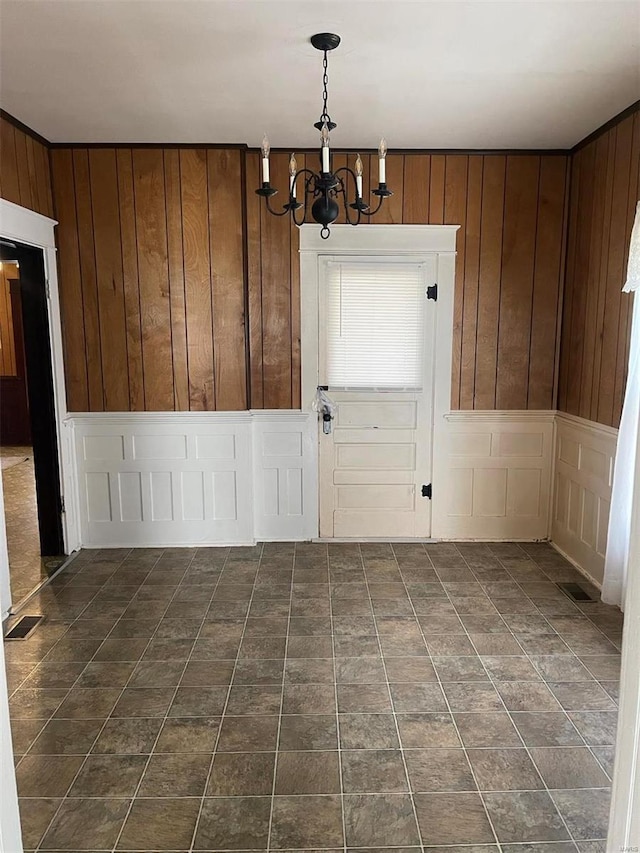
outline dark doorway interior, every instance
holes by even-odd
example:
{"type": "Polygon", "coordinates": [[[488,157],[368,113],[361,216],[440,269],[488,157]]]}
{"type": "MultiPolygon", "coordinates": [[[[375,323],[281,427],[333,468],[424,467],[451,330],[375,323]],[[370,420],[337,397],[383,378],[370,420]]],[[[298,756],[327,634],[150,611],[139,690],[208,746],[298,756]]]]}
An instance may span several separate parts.
{"type": "MultiPolygon", "coordinates": [[[[44,259],[43,250],[22,244],[0,240],[0,260],[9,273],[4,283],[13,334],[14,376],[0,379],[0,442],[3,457],[14,452],[13,447],[27,451],[25,465],[32,465],[33,477],[31,516],[32,541],[29,547],[41,557],[41,576],[36,575],[36,584],[58,566],[64,549],[61,514],[62,510],[52,368],[44,259]],[[33,523],[34,503],[37,508],[37,532],[33,523]]],[[[14,605],[24,595],[24,581],[19,592],[13,590],[12,557],[15,566],[23,565],[26,543],[19,537],[25,533],[18,529],[13,550],[9,514],[12,510],[12,495],[6,493],[7,530],[14,605]]],[[[24,467],[10,469],[2,474],[6,486],[15,480],[22,492],[20,501],[28,490],[28,476],[24,467]]],[[[23,503],[20,511],[26,512],[23,503]]]]}

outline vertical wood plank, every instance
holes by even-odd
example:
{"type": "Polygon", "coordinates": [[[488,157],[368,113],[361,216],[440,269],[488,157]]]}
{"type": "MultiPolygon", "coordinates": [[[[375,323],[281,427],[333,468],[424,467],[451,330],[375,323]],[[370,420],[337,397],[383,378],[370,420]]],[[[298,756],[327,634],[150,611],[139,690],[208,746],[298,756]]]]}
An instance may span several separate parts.
{"type": "Polygon", "coordinates": [[[2,193],[2,198],[17,204],[21,204],[20,193],[20,185],[18,177],[18,168],[16,151],[15,128],[4,119],[0,119],[0,170],[2,193]]]}
{"type": "Polygon", "coordinates": [[[171,337],[171,324],[166,219],[166,208],[163,153],[161,149],[135,149],[133,153],[133,168],[137,246],[137,257],[139,284],[145,409],[153,411],[169,411],[174,409],[173,372],[171,337]]]}
{"type": "Polygon", "coordinates": [[[87,371],[87,355],[85,335],[86,310],[84,304],[80,265],[79,232],[76,210],[75,185],[72,155],[70,150],[56,149],[52,155],[53,169],[52,174],[56,197],[56,209],[58,220],[56,232],[59,293],[61,308],[67,406],[70,412],[90,412],[87,371]]]}
{"type": "Polygon", "coordinates": [[[138,237],[136,227],[132,153],[131,149],[118,149],[116,153],[118,180],[118,187],[123,274],[129,389],[129,402],[131,411],[145,411],[145,403],[140,311],[140,294],[138,268],[138,237]]]}
{"type": "MultiPolygon", "coordinates": [[[[580,397],[582,385],[582,358],[584,345],[585,325],[587,302],[586,285],[588,277],[588,263],[590,240],[590,230],[593,200],[593,185],[595,158],[595,146],[589,146],[581,152],[580,181],[578,192],[578,208],[576,222],[576,236],[575,259],[573,269],[573,294],[571,318],[567,394],[566,400],[568,412],[578,415],[580,409],[580,397]]],[[[616,309],[616,322],[618,314],[616,309]]]]}
{"type": "Polygon", "coordinates": [[[39,199],[39,212],[46,216],[53,217],[53,212],[51,202],[51,187],[52,177],[49,170],[49,152],[44,146],[34,141],[34,154],[36,177],[36,182],[38,187],[39,199]]]}
{"type": "Polygon", "coordinates": [[[89,173],[88,153],[86,149],[73,149],[74,179],[78,228],[78,240],[80,263],[80,271],[84,310],[89,406],[89,411],[103,411],[105,406],[103,383],[100,324],[94,239],[94,230],[89,173]]]}
{"type": "Polygon", "coordinates": [[[527,402],[529,355],[535,250],[538,186],[540,158],[536,156],[516,156],[507,157],[507,168],[504,221],[502,272],[498,337],[498,360],[496,401],[498,409],[526,409],[527,402]]]}
{"type": "Polygon", "coordinates": [[[444,155],[431,155],[429,199],[429,224],[444,224],[444,219],[445,170],[446,168],[446,159],[444,155]]]}
{"type": "Polygon", "coordinates": [[[26,134],[16,129],[15,132],[15,142],[19,189],[20,193],[20,203],[22,206],[33,210],[36,209],[37,202],[32,198],[27,151],[27,139],[26,134]]]}
{"type": "Polygon", "coordinates": [[[216,409],[213,355],[213,339],[208,209],[208,193],[206,159],[206,152],[200,149],[180,149],[182,219],[188,356],[190,409],[203,411],[216,409]]]}
{"type": "MultiPolygon", "coordinates": [[[[348,158],[346,153],[338,152],[332,153],[332,168],[334,172],[349,165],[353,168],[354,157],[351,155],[351,163],[348,162],[348,158]]],[[[339,176],[343,181],[346,191],[348,200],[353,202],[355,195],[355,190],[351,176],[347,173],[342,172],[339,176]]],[[[339,214],[335,224],[345,224],[347,221],[343,202],[344,196],[339,200],[339,214]]],[[[307,162],[307,155],[297,155],[298,169],[304,168],[303,163],[307,162]]],[[[298,191],[299,200],[303,202],[302,195],[302,182],[298,191]]],[[[308,158],[311,164],[315,156],[309,153],[308,158]]]]}
{"type": "MultiPolygon", "coordinates": [[[[291,222],[290,248],[291,304],[292,367],[291,382],[291,408],[299,408],[301,404],[301,314],[300,281],[299,228],[291,222]]],[[[300,159],[301,167],[305,167],[307,158],[304,154],[300,159]]]]}
{"type": "Polygon", "coordinates": [[[403,216],[402,220],[404,224],[426,224],[429,220],[429,192],[431,159],[429,155],[413,154],[406,154],[404,158],[403,197],[403,216]]]}
{"type": "Polygon", "coordinates": [[[594,361],[589,418],[596,421],[597,415],[599,395],[602,378],[602,346],[603,342],[605,302],[606,291],[604,285],[609,257],[609,249],[613,195],[613,180],[615,164],[615,153],[614,136],[611,131],[603,137],[606,143],[607,151],[607,160],[605,168],[605,193],[601,235],[600,236],[600,265],[597,271],[598,295],[596,314],[594,361]]]}
{"type": "Polygon", "coordinates": [[[254,193],[259,184],[260,161],[258,152],[246,152],[245,157],[246,183],[247,256],[247,275],[249,322],[249,366],[250,388],[250,407],[259,409],[264,407],[263,367],[262,346],[263,340],[261,251],[262,253],[261,224],[261,198],[254,193]]]}
{"type": "Polygon", "coordinates": [[[497,351],[502,260],[503,219],[506,170],[506,156],[484,156],[483,169],[483,193],[481,217],[480,260],[478,296],[475,377],[474,408],[486,410],[495,408],[496,395],[497,351]]]}
{"type": "Polygon", "coordinates": [[[220,410],[243,410],[247,407],[244,269],[243,255],[244,247],[241,166],[240,152],[236,150],[214,149],[207,152],[211,262],[213,289],[213,321],[216,407],[220,410]]]}
{"type": "MultiPolygon", "coordinates": [[[[262,246],[269,249],[262,252],[262,296],[263,344],[264,408],[290,408],[292,404],[291,395],[292,356],[291,347],[291,291],[290,268],[290,224],[287,217],[274,217],[262,205],[261,218],[262,246]]],[[[277,153],[271,156],[272,185],[277,186],[286,186],[288,157],[285,153],[277,153]]]]}
{"type": "Polygon", "coordinates": [[[115,149],[91,149],[89,156],[89,169],[91,189],[96,269],[100,322],[105,410],[110,411],[129,411],[129,389],[121,246],[116,162],[115,149]]]}
{"type": "Polygon", "coordinates": [[[628,235],[626,229],[628,193],[631,169],[632,123],[624,121],[615,128],[615,144],[616,148],[607,275],[605,282],[606,296],[601,375],[609,381],[601,381],[598,405],[598,421],[607,424],[614,424],[616,417],[614,410],[614,401],[616,397],[616,384],[621,385],[620,371],[624,374],[625,366],[619,362],[618,353],[619,346],[621,305],[622,301],[629,298],[620,292],[624,281],[624,260],[628,235]]]}
{"type": "Polygon", "coordinates": [[[189,393],[184,270],[181,189],[179,152],[175,149],[164,149],[164,161],[168,265],[170,289],[172,360],[173,368],[174,408],[178,411],[189,411],[190,406],[189,393]]]}
{"type": "MultiPolygon", "coordinates": [[[[632,297],[626,293],[621,295],[621,303],[618,333],[618,344],[614,391],[612,425],[618,428],[620,421],[626,386],[629,361],[629,350],[631,338],[632,297]]],[[[640,114],[636,113],[624,122],[630,124],[631,140],[631,155],[628,188],[627,213],[624,246],[624,254],[622,266],[622,285],[625,281],[627,267],[631,232],[633,227],[636,205],[639,197],[638,188],[640,165],[640,114]]]]}
{"type": "Polygon", "coordinates": [[[540,177],[537,204],[537,220],[530,345],[527,409],[553,409],[555,368],[556,362],[557,323],[560,295],[560,275],[562,259],[564,209],[567,160],[566,156],[550,156],[540,158],[540,177]]]}
{"type": "Polygon", "coordinates": [[[460,392],[459,405],[461,409],[473,409],[475,389],[475,370],[477,326],[482,202],[483,165],[483,157],[474,155],[469,157],[467,197],[463,294],[461,322],[460,392]]]}
{"type": "Polygon", "coordinates": [[[33,138],[25,135],[26,150],[27,156],[28,178],[33,209],[41,213],[45,210],[46,202],[44,195],[41,199],[36,167],[36,158],[35,149],[36,143],[33,138]]]}
{"type": "Polygon", "coordinates": [[[466,232],[467,185],[469,156],[461,155],[447,155],[445,166],[445,186],[444,219],[445,224],[461,225],[457,233],[456,245],[457,255],[455,267],[455,282],[453,332],[452,361],[451,406],[455,409],[460,408],[460,377],[462,326],[465,274],[466,232]]]}
{"type": "Polygon", "coordinates": [[[602,246],[601,242],[606,191],[606,165],[608,157],[607,137],[603,136],[595,140],[593,183],[591,213],[589,226],[590,232],[586,262],[586,273],[584,282],[585,298],[584,328],[582,354],[581,383],[579,398],[578,414],[582,417],[589,417],[591,409],[591,399],[594,368],[595,342],[598,301],[600,261],[602,246]]]}
{"type": "Polygon", "coordinates": [[[565,282],[564,289],[558,388],[558,406],[561,411],[567,411],[569,391],[571,382],[570,369],[572,317],[573,313],[575,269],[577,255],[577,224],[579,207],[578,203],[582,184],[581,177],[581,170],[584,152],[580,151],[570,159],[570,181],[569,204],[565,269],[565,282]]]}

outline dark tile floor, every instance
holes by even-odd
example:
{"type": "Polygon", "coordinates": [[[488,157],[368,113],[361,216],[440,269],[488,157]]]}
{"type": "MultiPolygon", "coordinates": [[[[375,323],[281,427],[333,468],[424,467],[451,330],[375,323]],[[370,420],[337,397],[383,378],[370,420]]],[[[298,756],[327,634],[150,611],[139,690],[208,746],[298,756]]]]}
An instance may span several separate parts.
{"type": "Polygon", "coordinates": [[[554,584],[578,578],[574,569],[547,545],[280,544],[230,549],[113,550],[82,553],[37,601],[46,619],[28,640],[6,643],[12,719],[25,849],[42,851],[335,851],[376,850],[487,853],[597,853],[604,850],[617,711],[621,613],[596,602],[574,605],[554,584]]]}

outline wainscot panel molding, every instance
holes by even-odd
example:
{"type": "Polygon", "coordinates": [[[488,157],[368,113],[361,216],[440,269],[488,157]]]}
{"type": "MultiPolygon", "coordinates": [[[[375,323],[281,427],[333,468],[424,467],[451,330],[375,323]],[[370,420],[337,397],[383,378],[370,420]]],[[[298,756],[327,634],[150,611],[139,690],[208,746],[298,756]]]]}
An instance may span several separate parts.
{"type": "Polygon", "coordinates": [[[555,411],[491,411],[487,412],[453,412],[445,416],[446,427],[442,432],[446,446],[442,451],[447,456],[438,481],[434,480],[433,537],[437,539],[506,540],[542,540],[548,537],[550,499],[551,495],[555,411]]]}
{"type": "Polygon", "coordinates": [[[552,543],[600,588],[603,578],[614,462],[617,442],[617,430],[576,416],[558,413],[556,422],[555,483],[550,536],[552,543]]]}
{"type": "Polygon", "coordinates": [[[81,538],[83,547],[135,547],[246,544],[262,539],[311,539],[317,528],[315,457],[308,425],[316,421],[301,412],[269,412],[73,414],[67,419],[74,439],[81,538]]]}
{"type": "Polygon", "coordinates": [[[254,538],[260,541],[310,539],[318,536],[317,452],[317,414],[274,411],[252,411],[254,523],[254,538]]]}

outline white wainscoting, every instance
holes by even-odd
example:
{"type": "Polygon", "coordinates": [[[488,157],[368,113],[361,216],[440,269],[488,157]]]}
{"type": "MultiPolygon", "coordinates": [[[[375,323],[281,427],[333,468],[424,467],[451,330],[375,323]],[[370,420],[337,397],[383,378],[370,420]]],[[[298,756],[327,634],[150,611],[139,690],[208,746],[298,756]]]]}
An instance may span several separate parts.
{"type": "Polygon", "coordinates": [[[558,412],[556,424],[555,483],[550,535],[552,543],[591,578],[598,587],[602,585],[610,505],[613,470],[617,440],[617,430],[574,416],[558,412]]]}
{"type": "Polygon", "coordinates": [[[286,541],[315,538],[318,534],[317,453],[317,415],[298,412],[253,411],[252,415],[253,435],[253,466],[254,536],[257,541],[286,541]]]}
{"type": "Polygon", "coordinates": [[[466,411],[450,413],[444,417],[446,426],[439,432],[444,446],[441,451],[434,447],[433,522],[433,537],[439,539],[504,540],[538,540],[548,538],[550,500],[552,479],[554,421],[555,411],[496,412],[466,411]]]}
{"type": "Polygon", "coordinates": [[[242,412],[234,413],[170,413],[78,414],[69,418],[75,448],[77,479],[77,498],[83,547],[114,547],[246,544],[261,539],[308,539],[317,527],[315,456],[312,451],[308,422],[315,420],[299,412],[242,412]]]}

